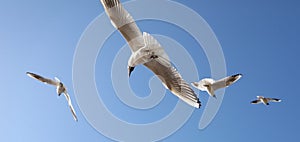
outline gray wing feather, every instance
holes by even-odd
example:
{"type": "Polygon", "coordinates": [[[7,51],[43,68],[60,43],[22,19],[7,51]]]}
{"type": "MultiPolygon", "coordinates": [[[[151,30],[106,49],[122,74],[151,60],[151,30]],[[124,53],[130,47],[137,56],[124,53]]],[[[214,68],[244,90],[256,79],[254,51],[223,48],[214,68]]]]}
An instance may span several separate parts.
{"type": "Polygon", "coordinates": [[[281,102],[281,100],[276,98],[267,98],[268,101],[275,102],[281,102]]]}
{"type": "Polygon", "coordinates": [[[68,103],[68,105],[71,111],[73,117],[75,121],[78,121],[74,108],[73,108],[71,100],[69,95],[65,90],[64,95],[68,103]]]}
{"type": "Polygon", "coordinates": [[[58,84],[59,86],[59,82],[56,81],[51,79],[45,78],[41,76],[34,73],[28,72],[25,73],[30,77],[45,83],[57,86],[58,84]]]}
{"type": "Polygon", "coordinates": [[[229,76],[221,79],[214,82],[213,85],[212,84],[214,90],[216,90],[222,88],[227,87],[231,85],[241,78],[242,75],[241,74],[237,74],[235,75],[229,76]]]}
{"type": "Polygon", "coordinates": [[[103,5],[106,12],[115,28],[119,30],[120,34],[121,33],[128,43],[132,51],[135,51],[144,46],[144,43],[142,34],[131,15],[124,9],[119,0],[101,0],[102,5],[103,5]]]}
{"type": "Polygon", "coordinates": [[[229,76],[230,77],[226,77],[216,81],[212,84],[213,89],[216,90],[218,89],[227,87],[233,83],[231,82],[229,82],[229,81],[231,77],[229,76]]]}
{"type": "Polygon", "coordinates": [[[162,63],[165,61],[159,60],[160,61],[154,60],[153,60],[149,62],[144,64],[144,65],[155,73],[160,79],[167,88],[175,95],[190,105],[195,107],[198,108],[201,106],[201,103],[196,95],[187,82],[183,80],[181,76],[175,68],[168,63],[162,63]]]}
{"type": "Polygon", "coordinates": [[[162,47],[158,41],[151,35],[149,33],[143,32],[143,40],[144,38],[145,47],[147,47],[150,52],[154,52],[155,54],[156,55],[164,59],[164,60],[168,60],[168,62],[170,61],[168,55],[167,55],[162,47]]]}

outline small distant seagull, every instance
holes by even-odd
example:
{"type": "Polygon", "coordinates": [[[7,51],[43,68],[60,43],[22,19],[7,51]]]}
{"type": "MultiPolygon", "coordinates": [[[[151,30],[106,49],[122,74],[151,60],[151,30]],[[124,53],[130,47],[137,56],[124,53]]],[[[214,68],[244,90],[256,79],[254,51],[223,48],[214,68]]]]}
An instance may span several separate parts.
{"type": "Polygon", "coordinates": [[[62,82],[56,77],[55,76],[55,80],[50,79],[42,77],[42,76],[29,72],[26,72],[26,74],[30,77],[38,80],[45,83],[46,84],[48,84],[56,86],[56,91],[59,97],[62,93],[63,93],[65,97],[68,102],[69,107],[72,113],[73,117],[75,121],[78,121],[74,108],[73,108],[69,94],[67,92],[66,88],[62,82]]]}
{"type": "Polygon", "coordinates": [[[251,104],[256,104],[263,103],[265,105],[269,105],[269,102],[281,102],[281,100],[276,98],[266,98],[263,96],[257,96],[257,100],[251,101],[251,104]]]}
{"type": "Polygon", "coordinates": [[[218,89],[227,87],[234,83],[242,77],[242,74],[234,74],[236,75],[229,76],[222,79],[216,81],[211,78],[207,78],[203,79],[198,82],[194,82],[190,84],[201,91],[207,91],[209,95],[215,98],[216,98],[216,96],[214,92],[218,89]]]}

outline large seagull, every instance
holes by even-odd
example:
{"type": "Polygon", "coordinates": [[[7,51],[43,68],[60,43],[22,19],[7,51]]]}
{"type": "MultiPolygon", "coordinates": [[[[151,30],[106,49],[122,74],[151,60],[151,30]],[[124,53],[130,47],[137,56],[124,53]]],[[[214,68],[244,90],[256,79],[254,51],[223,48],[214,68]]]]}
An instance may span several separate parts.
{"type": "Polygon", "coordinates": [[[163,51],[161,46],[153,48],[159,49],[159,52],[155,52],[152,54],[152,52],[146,50],[142,51],[139,49],[155,45],[160,45],[156,43],[158,43],[150,34],[144,33],[144,37],[140,30],[137,26],[134,20],[130,14],[125,10],[119,0],[101,0],[101,2],[114,27],[121,33],[128,43],[133,54],[138,54],[142,53],[143,61],[138,61],[138,58],[133,57],[137,55],[132,55],[132,58],[137,58],[135,59],[129,59],[129,64],[128,71],[129,69],[129,75],[133,70],[135,65],[142,64],[152,71],[153,73],[157,75],[162,82],[164,86],[168,89],[175,95],[188,104],[196,108],[200,108],[201,104],[197,96],[186,81],[184,81],[182,77],[179,73],[171,64],[169,60],[165,57],[163,57],[167,54],[163,51]],[[153,55],[148,56],[144,56],[146,54],[141,52],[147,52],[153,55]],[[149,41],[146,39],[150,39],[148,46],[144,41],[149,41]],[[133,60],[132,63],[130,60],[133,60]],[[148,57],[148,59],[144,58],[148,57]]]}
{"type": "Polygon", "coordinates": [[[75,111],[72,105],[71,100],[66,88],[62,82],[56,77],[55,76],[55,80],[50,79],[42,77],[42,76],[29,72],[26,72],[26,74],[30,77],[38,80],[47,84],[53,85],[56,86],[56,91],[59,97],[62,93],[63,93],[65,97],[68,102],[68,104],[72,114],[75,121],[78,121],[75,111]]]}

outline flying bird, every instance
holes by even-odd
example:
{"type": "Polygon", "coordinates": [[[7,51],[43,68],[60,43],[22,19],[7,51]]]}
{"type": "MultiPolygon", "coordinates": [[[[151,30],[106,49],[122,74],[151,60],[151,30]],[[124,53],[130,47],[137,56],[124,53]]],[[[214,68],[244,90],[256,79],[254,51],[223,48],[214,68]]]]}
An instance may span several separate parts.
{"type": "Polygon", "coordinates": [[[242,76],[242,74],[234,74],[236,75],[229,76],[216,81],[214,79],[210,78],[205,78],[201,80],[198,82],[194,82],[190,83],[196,88],[202,91],[207,91],[208,94],[213,97],[216,98],[215,91],[218,89],[227,87],[231,85],[241,78],[242,76]]]}
{"type": "Polygon", "coordinates": [[[145,32],[143,32],[143,36],[144,42],[145,45],[136,51],[133,52],[130,57],[128,61],[128,71],[129,77],[131,73],[137,65],[144,64],[153,60],[161,61],[161,60],[166,62],[169,66],[168,61],[169,63],[169,58],[162,47],[159,43],[154,37],[149,34],[145,32]]]}
{"type": "Polygon", "coordinates": [[[56,77],[54,78],[55,80],[50,79],[42,77],[42,76],[29,72],[26,72],[26,74],[30,77],[38,80],[45,83],[46,84],[48,84],[56,86],[56,91],[59,97],[62,93],[63,93],[67,101],[72,114],[75,121],[78,121],[75,111],[72,105],[71,100],[66,88],[62,82],[56,77]]]}
{"type": "Polygon", "coordinates": [[[263,103],[265,105],[269,105],[269,102],[281,102],[281,100],[276,98],[266,98],[263,96],[257,96],[257,100],[251,101],[251,104],[256,104],[263,103]]]}
{"type": "Polygon", "coordinates": [[[129,45],[132,52],[131,58],[128,60],[133,60],[133,62],[130,61],[128,69],[129,75],[133,70],[135,65],[142,64],[152,71],[153,73],[157,75],[162,82],[164,86],[168,89],[175,95],[188,104],[196,108],[200,108],[201,104],[197,96],[186,81],[184,81],[182,77],[177,70],[173,67],[168,59],[167,60],[166,54],[156,40],[153,40],[154,38],[145,33],[143,35],[138,27],[135,22],[131,15],[125,10],[119,0],[100,0],[107,14],[110,19],[112,24],[123,36],[129,45]],[[142,61],[133,58],[137,58],[138,54],[142,53],[147,52],[153,55],[149,55],[151,57],[142,55],[142,61]],[[154,52],[154,55],[152,52],[148,52],[146,48],[158,49],[158,52],[154,52]],[[147,46],[147,39],[151,39],[147,46]],[[153,45],[159,45],[159,47],[153,47],[153,45]]]}

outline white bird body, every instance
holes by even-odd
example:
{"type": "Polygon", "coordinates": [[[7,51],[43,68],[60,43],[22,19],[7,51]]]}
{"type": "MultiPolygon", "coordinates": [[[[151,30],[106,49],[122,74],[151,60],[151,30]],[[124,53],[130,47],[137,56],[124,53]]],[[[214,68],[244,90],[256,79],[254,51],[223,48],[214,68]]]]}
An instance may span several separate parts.
{"type": "Polygon", "coordinates": [[[240,74],[234,74],[236,75],[229,76],[216,81],[213,79],[209,78],[205,78],[199,81],[200,82],[195,82],[191,83],[194,87],[202,91],[206,91],[209,95],[216,98],[215,91],[221,88],[223,88],[227,87],[231,85],[241,78],[243,76],[240,74]]]}
{"type": "Polygon", "coordinates": [[[258,104],[263,103],[265,105],[269,105],[269,102],[281,102],[281,100],[276,98],[266,98],[263,96],[257,96],[257,100],[251,101],[251,104],[258,104]]]}
{"type": "Polygon", "coordinates": [[[132,54],[127,64],[134,67],[139,64],[143,64],[159,77],[162,82],[166,88],[170,90],[173,94],[177,96],[185,102],[194,107],[199,108],[201,105],[201,103],[196,95],[187,82],[184,81],[178,71],[173,67],[168,59],[167,55],[161,47],[160,45],[153,37],[146,33],[142,34],[131,15],[124,9],[119,0],[101,0],[101,2],[114,27],[121,33],[126,40],[130,47],[132,54]]]}
{"type": "Polygon", "coordinates": [[[130,67],[134,67],[140,64],[143,64],[148,62],[154,59],[159,58],[164,58],[165,60],[169,60],[168,56],[167,55],[164,51],[164,50],[156,39],[148,33],[144,32],[143,34],[144,44],[145,42],[144,46],[137,50],[133,52],[132,53],[128,61],[128,66],[130,67]]]}
{"type": "MultiPolygon", "coordinates": [[[[50,82],[54,82],[50,85],[55,85],[56,87],[56,91],[59,97],[62,93],[66,92],[66,88],[62,82],[56,77],[54,78],[56,82],[52,81],[50,82]]],[[[51,83],[44,82],[44,83],[49,84],[51,83]]],[[[41,78],[37,79],[41,81],[41,78]]],[[[32,73],[27,73],[30,74],[32,75],[32,73]]],[[[35,76],[36,78],[36,75],[35,76]]]]}
{"type": "Polygon", "coordinates": [[[73,117],[75,121],[78,121],[74,108],[73,108],[71,100],[66,88],[62,82],[56,77],[55,76],[55,80],[50,80],[52,79],[45,78],[39,75],[29,72],[25,73],[30,77],[38,80],[45,83],[46,84],[48,84],[56,86],[56,92],[58,95],[59,96],[63,93],[68,103],[68,105],[71,111],[73,117]]]}

